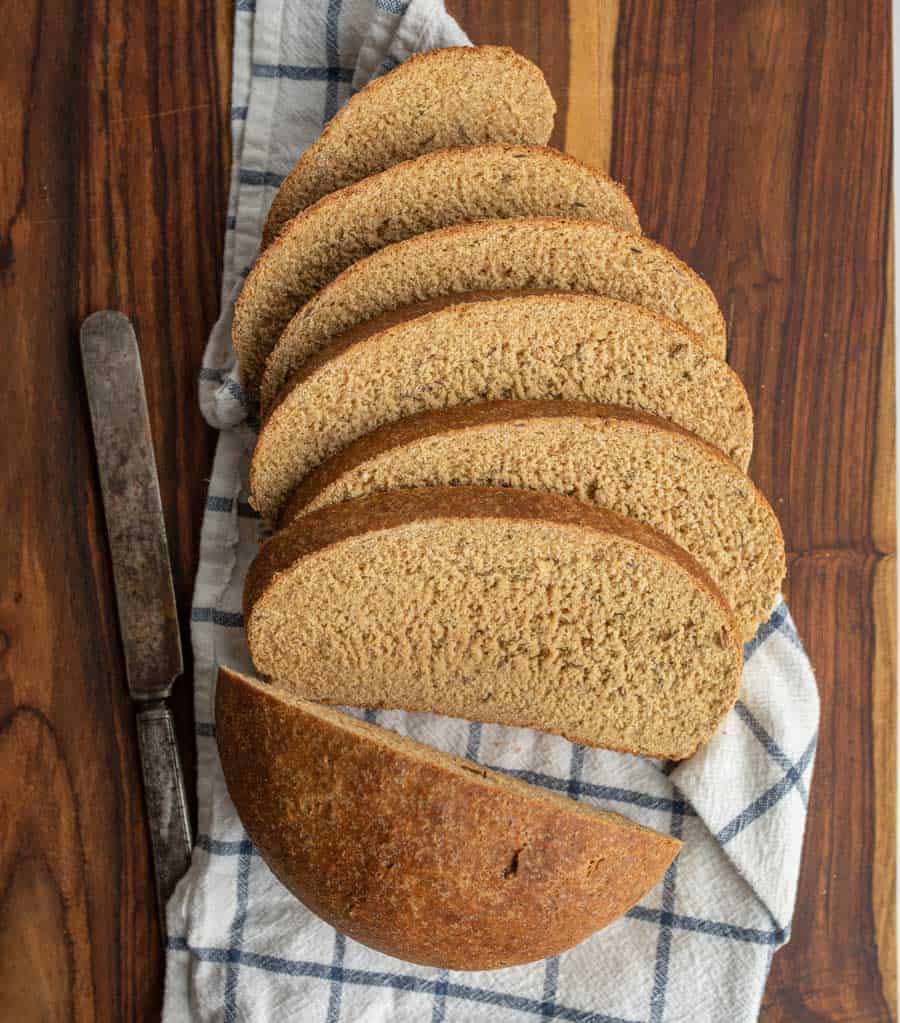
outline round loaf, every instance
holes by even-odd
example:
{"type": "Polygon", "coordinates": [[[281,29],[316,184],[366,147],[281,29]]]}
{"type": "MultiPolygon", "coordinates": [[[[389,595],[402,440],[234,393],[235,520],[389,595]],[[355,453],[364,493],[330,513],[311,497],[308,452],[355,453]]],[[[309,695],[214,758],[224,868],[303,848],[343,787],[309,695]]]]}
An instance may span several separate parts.
{"type": "Polygon", "coordinates": [[[310,910],[353,939],[402,960],[454,970],[496,969],[541,959],[565,951],[625,912],[657,884],[681,846],[675,839],[435,750],[338,712],[291,697],[222,668],[216,695],[216,723],[219,752],[228,790],[248,834],[272,871],[310,910]]]}

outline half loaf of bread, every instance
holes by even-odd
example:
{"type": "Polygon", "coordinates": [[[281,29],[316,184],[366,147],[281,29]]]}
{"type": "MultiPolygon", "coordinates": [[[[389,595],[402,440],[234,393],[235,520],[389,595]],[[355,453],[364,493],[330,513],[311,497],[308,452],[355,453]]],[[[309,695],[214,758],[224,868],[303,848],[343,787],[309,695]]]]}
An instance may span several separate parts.
{"type": "Polygon", "coordinates": [[[271,243],[287,220],[328,193],[418,155],[443,148],[489,142],[546,144],[552,131],[556,105],[540,69],[507,46],[448,47],[412,57],[397,68],[367,85],[348,101],[329,122],[320,136],[302,155],[277,192],[264,227],[263,246],[271,243]]]}
{"type": "Polygon", "coordinates": [[[588,292],[636,304],[685,325],[715,356],[725,354],[725,323],[711,290],[693,271],[662,246],[599,221],[544,218],[494,220],[461,225],[419,235],[381,249],[345,270],[295,314],[268,358],[262,384],[262,410],[267,413],[288,378],[332,338],[362,322],[411,303],[450,294],[476,290],[543,289],[588,292]]]}
{"type": "Polygon", "coordinates": [[[600,219],[631,233],[641,233],[636,213],[624,190],[605,175],[555,150],[540,147],[487,145],[441,150],[395,166],[327,196],[287,223],[279,237],[257,261],[235,306],[233,338],[241,363],[244,386],[255,397],[265,360],[294,313],[319,290],[351,264],[389,244],[435,229],[483,219],[547,216],[600,219]]]}
{"type": "Polygon", "coordinates": [[[731,608],[697,563],[667,538],[643,525],[574,499],[546,493],[498,488],[442,487],[384,492],[339,504],[299,517],[264,544],[248,572],[244,594],[247,640],[257,670],[300,696],[324,702],[426,711],[559,733],[576,742],[670,759],[685,759],[707,740],[736,699],[742,666],[741,650],[731,608]]]}
{"type": "Polygon", "coordinates": [[[310,910],[350,937],[399,959],[456,970],[492,970],[560,954],[621,915],[656,885],[681,846],[675,839],[435,750],[338,712],[294,698],[223,668],[219,673],[216,697],[216,721],[219,752],[228,790],[246,830],[274,874],[310,910]]]}
{"type": "Polygon", "coordinates": [[[268,520],[274,520],[291,491],[312,468],[359,437],[381,425],[429,409],[437,409],[489,399],[571,399],[626,406],[663,417],[704,438],[745,469],[750,456],[753,432],[752,411],[742,383],[725,362],[707,352],[686,329],[639,307],[591,295],[562,293],[536,294],[496,292],[447,298],[410,307],[352,329],[308,361],[263,426],[251,467],[252,502],[268,520]]]}
{"type": "Polygon", "coordinates": [[[732,606],[743,639],[748,641],[771,612],[786,568],[781,530],[771,507],[750,479],[716,449],[662,420],[626,409],[578,402],[513,400],[490,402],[431,412],[387,425],[360,439],[315,469],[295,491],[282,516],[284,522],[328,505],[385,490],[443,485],[502,486],[570,495],[634,519],[666,535],[700,562],[732,606]]]}

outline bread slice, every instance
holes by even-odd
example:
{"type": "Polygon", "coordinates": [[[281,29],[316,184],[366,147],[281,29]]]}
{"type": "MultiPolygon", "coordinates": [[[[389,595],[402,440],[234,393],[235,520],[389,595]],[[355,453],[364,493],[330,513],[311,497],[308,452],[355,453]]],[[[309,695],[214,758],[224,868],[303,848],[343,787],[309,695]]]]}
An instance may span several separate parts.
{"type": "Polygon", "coordinates": [[[216,724],[219,753],[229,793],[252,841],[280,881],[313,912],[355,940],[403,960],[455,970],[494,969],[542,959],[564,951],[621,915],[657,884],[682,845],[676,839],[428,747],[336,711],[298,699],[221,668],[216,692],[216,724]]]}
{"type": "Polygon", "coordinates": [[[665,248],[599,221],[545,218],[485,221],[457,226],[419,235],[386,247],[347,268],[294,315],[267,362],[262,385],[262,409],[267,413],[288,378],[333,337],[365,321],[414,302],[471,290],[548,289],[588,292],[637,304],[687,326],[715,356],[725,353],[725,323],[711,290],[695,273],[665,248]]]}
{"type": "Polygon", "coordinates": [[[751,480],[715,448],[660,419],[626,409],[572,401],[490,401],[432,412],[387,425],[361,438],[314,470],[295,491],[282,516],[283,522],[332,504],[384,490],[442,485],[483,485],[513,487],[569,495],[606,508],[657,529],[691,554],[711,577],[733,608],[743,640],[749,640],[770,614],[786,570],[783,537],[773,510],[751,480]]]}
{"type": "Polygon", "coordinates": [[[416,413],[489,399],[572,399],[627,406],[666,418],[709,441],[745,469],[750,456],[753,432],[752,410],[740,379],[723,361],[705,351],[687,330],[639,307],[591,295],[564,293],[536,294],[494,292],[478,295],[454,296],[411,307],[352,329],[308,361],[263,426],[249,473],[254,504],[267,519],[274,520],[287,497],[307,472],[360,436],[381,425],[416,413]]]}
{"type": "Polygon", "coordinates": [[[255,398],[265,360],[294,313],[316,292],[354,262],[387,245],[429,231],[469,221],[536,216],[558,216],[604,220],[625,231],[640,234],[640,226],[633,207],[624,190],[605,175],[549,148],[495,144],[443,150],[408,161],[327,196],[287,223],[277,241],[258,259],[235,306],[233,340],[240,359],[244,385],[255,398]]]}
{"type": "Polygon", "coordinates": [[[330,121],[315,143],[305,150],[275,196],[263,232],[263,246],[269,245],[289,218],[327,194],[408,159],[442,148],[490,142],[546,144],[552,131],[556,106],[541,71],[530,61],[505,46],[447,48],[415,56],[360,90],[330,121]]]}
{"type": "Polygon", "coordinates": [[[297,695],[322,702],[420,710],[559,733],[575,742],[670,759],[684,759],[709,737],[737,698],[743,657],[730,607],[698,564],[671,541],[643,525],[565,496],[502,488],[438,487],[373,494],[299,517],[262,546],[247,575],[244,596],[247,639],[256,669],[297,695]]]}

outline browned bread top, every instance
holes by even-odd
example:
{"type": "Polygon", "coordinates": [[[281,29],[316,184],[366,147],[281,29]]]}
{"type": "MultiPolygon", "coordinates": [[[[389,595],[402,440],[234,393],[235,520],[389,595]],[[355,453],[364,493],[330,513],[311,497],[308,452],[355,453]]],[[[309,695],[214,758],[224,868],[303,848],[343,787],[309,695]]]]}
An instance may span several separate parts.
{"type": "Polygon", "coordinates": [[[435,750],[330,709],[301,700],[221,668],[216,692],[216,721],[219,752],[229,793],[251,838],[274,873],[310,909],[349,937],[403,960],[457,970],[495,969],[559,954],[621,915],[657,884],[681,845],[673,838],[435,750]]]}
{"type": "Polygon", "coordinates": [[[641,234],[637,216],[624,190],[601,172],[555,150],[538,146],[489,144],[436,151],[399,164],[328,195],[289,221],[276,241],[261,256],[248,277],[235,308],[233,340],[241,362],[243,383],[255,398],[265,361],[294,312],[349,265],[385,246],[418,234],[474,220],[550,216],[603,220],[625,231],[641,234]]]}
{"type": "Polygon", "coordinates": [[[728,603],[694,559],[664,536],[639,523],[571,498],[548,493],[487,487],[436,487],[376,493],[299,517],[263,546],[247,575],[244,599],[248,644],[258,671],[299,695],[326,702],[422,710],[555,732],[588,744],[672,759],[688,757],[713,731],[737,698],[742,662],[735,622],[728,603]]]}
{"type": "Polygon", "coordinates": [[[487,290],[546,289],[591,293],[639,305],[687,327],[715,356],[724,357],[726,342],[725,323],[713,293],[698,275],[664,247],[599,221],[534,217],[525,219],[488,220],[441,229],[392,244],[351,265],[296,312],[267,360],[261,388],[262,411],[267,414],[286,381],[314,354],[338,334],[388,311],[417,302],[454,293],[487,290]]]}
{"type": "Polygon", "coordinates": [[[363,88],[331,119],[318,139],[303,154],[276,194],[263,233],[263,245],[269,245],[289,218],[326,194],[411,157],[442,148],[488,142],[547,144],[557,108],[541,71],[530,61],[506,46],[450,47],[415,56],[363,88]]]}

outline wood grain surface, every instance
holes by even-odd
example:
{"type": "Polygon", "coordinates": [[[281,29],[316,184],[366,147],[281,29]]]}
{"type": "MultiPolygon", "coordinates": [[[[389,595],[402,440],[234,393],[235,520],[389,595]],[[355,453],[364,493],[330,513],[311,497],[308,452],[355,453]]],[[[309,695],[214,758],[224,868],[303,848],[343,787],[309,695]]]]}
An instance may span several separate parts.
{"type": "MultiPolygon", "coordinates": [[[[0,535],[0,1018],[8,1021],[158,1019],[162,990],[162,964],[132,711],[125,688],[109,561],[77,344],[79,320],[96,308],[117,307],[133,317],[140,344],[186,653],[190,599],[213,438],[198,414],[195,379],[206,334],[217,314],[223,228],[227,197],[231,18],[229,4],[28,0],[5,7],[0,43],[0,330],[4,365],[0,388],[5,437],[0,473],[5,523],[0,535]]],[[[189,656],[186,676],[175,695],[182,752],[193,777],[189,656]]]]}
{"type": "MultiPolygon", "coordinates": [[[[780,513],[790,552],[788,600],[817,672],[824,709],[793,939],[775,958],[761,1018],[769,1022],[896,1020],[894,877],[896,666],[893,338],[890,194],[890,9],[887,1],[679,0],[450,0],[448,5],[475,41],[511,44],[540,64],[560,105],[554,143],[610,171],[630,189],[646,230],[706,274],[729,320],[730,360],[746,381],[758,418],[753,473],[780,513]]],[[[0,547],[0,1017],[23,1020],[157,1019],[162,975],[132,715],[125,693],[110,570],[76,342],[79,319],[96,308],[116,306],[134,318],[139,336],[185,639],[212,439],[195,406],[195,376],[206,334],[216,315],[227,190],[231,3],[23,0],[8,7],[0,48],[0,313],[5,364],[0,390],[7,439],[0,474],[6,516],[0,547]]],[[[193,767],[189,684],[179,685],[175,701],[186,767],[193,767]]]]}

